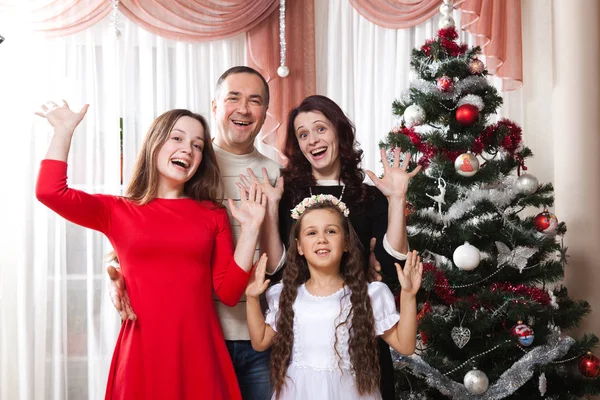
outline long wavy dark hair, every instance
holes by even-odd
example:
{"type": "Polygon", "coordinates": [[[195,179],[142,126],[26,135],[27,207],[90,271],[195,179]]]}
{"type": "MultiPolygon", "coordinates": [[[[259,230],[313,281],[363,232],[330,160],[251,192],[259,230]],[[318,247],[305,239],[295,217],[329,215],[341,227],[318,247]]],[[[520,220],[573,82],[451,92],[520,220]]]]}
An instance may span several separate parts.
{"type": "Polygon", "coordinates": [[[286,135],[283,152],[288,159],[287,165],[281,172],[285,182],[286,190],[291,193],[292,203],[296,204],[306,197],[308,188],[316,185],[316,181],[312,173],[312,166],[301,151],[298,142],[294,126],[295,120],[300,113],[319,112],[327,118],[335,129],[339,143],[340,171],[340,180],[346,185],[344,200],[348,205],[356,205],[362,203],[370,194],[366,185],[361,185],[366,175],[359,166],[362,160],[363,152],[358,146],[356,139],[355,128],[353,124],[340,107],[333,101],[325,96],[315,95],[305,98],[298,106],[289,112],[286,135]]]}
{"type": "MultiPolygon", "coordinates": [[[[322,202],[307,208],[294,225],[291,232],[286,266],[283,275],[283,287],[280,298],[276,329],[277,333],[274,338],[271,355],[271,378],[278,398],[285,384],[287,372],[291,359],[294,337],[293,329],[294,317],[293,305],[297,296],[298,288],[311,277],[305,257],[298,253],[296,241],[300,234],[303,217],[313,210],[324,209],[334,212],[340,219],[345,238],[345,244],[348,251],[344,253],[340,265],[340,274],[349,290],[344,296],[350,296],[351,309],[347,318],[336,325],[336,336],[334,348],[338,356],[338,364],[342,359],[337,351],[338,337],[338,329],[349,324],[351,318],[349,345],[349,353],[359,394],[367,394],[379,390],[380,371],[374,319],[370,298],[368,294],[368,285],[363,266],[361,243],[348,218],[344,217],[338,208],[331,202],[322,202]]],[[[340,306],[340,320],[342,310],[340,306]]]]}

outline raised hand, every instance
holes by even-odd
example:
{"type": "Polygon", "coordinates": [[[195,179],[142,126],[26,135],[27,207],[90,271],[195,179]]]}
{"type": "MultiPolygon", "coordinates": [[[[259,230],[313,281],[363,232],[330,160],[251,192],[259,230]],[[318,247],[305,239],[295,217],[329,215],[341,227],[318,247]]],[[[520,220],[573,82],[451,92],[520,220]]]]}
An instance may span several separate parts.
{"type": "Polygon", "coordinates": [[[419,256],[418,255],[416,250],[408,253],[405,263],[404,269],[397,263],[395,263],[398,277],[401,287],[401,293],[416,296],[417,293],[421,285],[423,266],[419,256]]]}
{"type": "Polygon", "coordinates": [[[69,108],[69,106],[65,100],[63,100],[60,106],[52,101],[47,102],[41,106],[41,110],[35,112],[36,115],[46,118],[51,125],[52,125],[56,132],[71,134],[73,133],[75,129],[83,119],[88,109],[89,105],[87,104],[83,106],[79,112],[75,112],[69,108]]]}
{"type": "Polygon", "coordinates": [[[252,297],[257,298],[263,293],[264,293],[270,283],[269,279],[265,280],[267,261],[267,257],[266,253],[263,253],[259,260],[255,264],[249,280],[245,291],[246,297],[252,297]]]}
{"type": "Polygon", "coordinates": [[[400,164],[399,157],[401,150],[396,148],[394,155],[394,160],[391,166],[388,161],[385,148],[381,148],[380,151],[381,160],[384,168],[384,176],[380,179],[371,171],[365,171],[378,189],[389,199],[405,199],[410,179],[416,175],[421,169],[420,165],[416,167],[413,171],[407,173],[407,168],[411,157],[411,153],[407,153],[401,166],[400,164]]]}
{"type": "Polygon", "coordinates": [[[111,285],[109,291],[111,300],[114,306],[119,312],[122,320],[124,321],[128,319],[134,321],[138,318],[137,317],[132,308],[125,285],[125,281],[120,271],[110,264],[106,269],[111,281],[111,285]]]}
{"type": "Polygon", "coordinates": [[[231,214],[240,224],[242,229],[249,228],[259,230],[265,216],[265,211],[267,200],[266,195],[262,192],[262,188],[256,184],[252,184],[248,191],[244,188],[240,188],[240,207],[236,207],[232,199],[228,198],[231,214]]]}
{"type": "Polygon", "coordinates": [[[249,178],[242,174],[239,175],[241,182],[236,183],[240,189],[244,188],[248,192],[251,185],[255,184],[261,187],[262,191],[267,197],[267,206],[276,209],[282,196],[284,189],[283,177],[279,177],[274,187],[270,182],[267,169],[263,167],[262,170],[262,183],[258,179],[251,168],[247,168],[247,172],[250,178],[249,178]]]}

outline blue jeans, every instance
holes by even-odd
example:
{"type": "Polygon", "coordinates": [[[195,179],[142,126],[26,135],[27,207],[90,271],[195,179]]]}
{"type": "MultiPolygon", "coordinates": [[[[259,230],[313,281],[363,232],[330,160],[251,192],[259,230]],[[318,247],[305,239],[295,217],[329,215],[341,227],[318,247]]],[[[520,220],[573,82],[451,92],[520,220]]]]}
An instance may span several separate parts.
{"type": "Polygon", "coordinates": [[[227,340],[226,343],[232,361],[234,366],[243,400],[269,400],[272,394],[271,390],[270,373],[270,349],[263,352],[258,352],[253,349],[250,341],[243,340],[231,341],[227,340]]]}

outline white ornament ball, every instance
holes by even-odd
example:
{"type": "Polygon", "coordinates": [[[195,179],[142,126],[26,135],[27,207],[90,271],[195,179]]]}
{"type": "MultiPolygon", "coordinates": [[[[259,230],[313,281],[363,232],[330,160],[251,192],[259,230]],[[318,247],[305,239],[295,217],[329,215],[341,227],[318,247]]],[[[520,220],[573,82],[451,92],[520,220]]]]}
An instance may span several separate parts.
{"type": "Polygon", "coordinates": [[[445,29],[456,26],[455,25],[455,22],[453,18],[450,16],[445,16],[441,18],[440,19],[438,25],[439,28],[441,29],[445,29]]]}
{"type": "Polygon", "coordinates": [[[405,125],[409,128],[413,126],[420,125],[424,123],[426,118],[426,115],[424,110],[421,106],[413,104],[406,108],[404,114],[403,113],[405,125]]]}
{"type": "Polygon", "coordinates": [[[475,269],[479,264],[481,257],[479,250],[475,247],[471,245],[466,241],[464,244],[456,248],[453,254],[453,261],[456,266],[461,270],[470,271],[475,269]]]}
{"type": "Polygon", "coordinates": [[[469,152],[460,155],[456,158],[455,163],[455,169],[458,174],[462,176],[469,177],[473,176],[478,172],[479,168],[479,161],[476,156],[469,152]]]}
{"type": "Polygon", "coordinates": [[[489,386],[489,382],[488,378],[485,373],[477,369],[473,369],[467,373],[464,377],[464,385],[468,392],[473,395],[478,395],[482,394],[486,392],[489,386]]]}
{"type": "Polygon", "coordinates": [[[535,176],[525,173],[518,177],[515,185],[519,192],[525,194],[529,195],[533,194],[538,190],[539,184],[538,180],[535,176]]]}
{"type": "Polygon", "coordinates": [[[443,2],[439,9],[441,14],[445,16],[448,16],[452,14],[453,8],[452,4],[444,3],[443,2]]]}
{"type": "Polygon", "coordinates": [[[280,77],[284,78],[288,76],[289,74],[289,68],[286,66],[282,65],[277,69],[277,73],[280,77]]]}

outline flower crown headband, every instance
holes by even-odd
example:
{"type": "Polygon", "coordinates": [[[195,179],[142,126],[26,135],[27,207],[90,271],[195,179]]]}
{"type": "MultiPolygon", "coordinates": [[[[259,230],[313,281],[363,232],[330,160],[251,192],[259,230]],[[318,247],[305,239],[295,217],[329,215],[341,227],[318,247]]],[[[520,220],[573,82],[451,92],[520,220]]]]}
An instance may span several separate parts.
{"type": "Polygon", "coordinates": [[[298,205],[291,210],[291,216],[294,220],[298,220],[305,210],[310,207],[318,203],[329,202],[333,203],[342,213],[347,218],[349,214],[349,210],[345,203],[341,201],[336,197],[332,195],[326,194],[317,194],[303,199],[298,205]]]}

